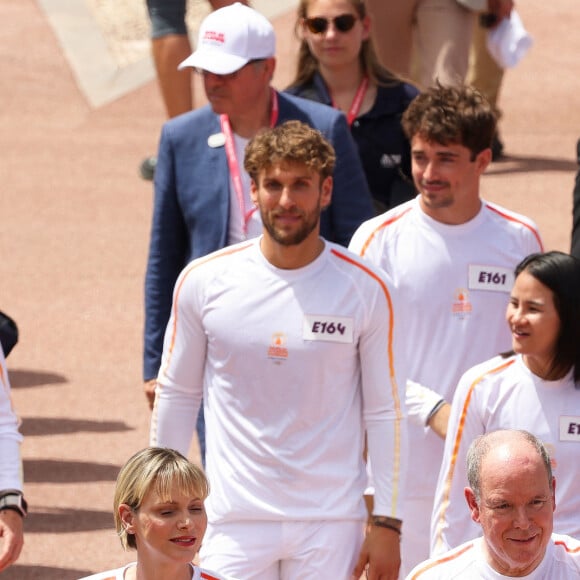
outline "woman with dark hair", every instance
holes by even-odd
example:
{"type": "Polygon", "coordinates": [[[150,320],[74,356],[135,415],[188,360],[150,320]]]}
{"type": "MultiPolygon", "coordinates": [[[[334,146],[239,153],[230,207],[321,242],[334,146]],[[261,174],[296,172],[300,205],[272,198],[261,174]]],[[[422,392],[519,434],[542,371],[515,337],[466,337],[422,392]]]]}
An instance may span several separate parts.
{"type": "Polygon", "coordinates": [[[287,92],[332,106],[344,111],[357,145],[378,214],[414,197],[416,193],[412,182],[410,170],[410,145],[401,128],[401,115],[419,91],[412,85],[405,82],[381,66],[377,59],[370,36],[370,20],[363,0],[300,0],[296,25],[296,33],[301,41],[296,74],[287,92]]]}
{"type": "MultiPolygon", "coordinates": [[[[580,495],[578,486],[580,472],[580,261],[565,253],[552,251],[529,255],[517,267],[506,318],[511,331],[513,350],[474,367],[464,374],[454,395],[435,501],[431,529],[431,556],[437,555],[479,535],[481,530],[472,522],[463,497],[467,483],[464,465],[469,444],[479,435],[499,429],[524,429],[538,437],[548,448],[556,481],[556,511],[554,515],[554,530],[580,539],[580,495]]],[[[498,510],[509,510],[511,506],[496,506],[498,510]]]]}

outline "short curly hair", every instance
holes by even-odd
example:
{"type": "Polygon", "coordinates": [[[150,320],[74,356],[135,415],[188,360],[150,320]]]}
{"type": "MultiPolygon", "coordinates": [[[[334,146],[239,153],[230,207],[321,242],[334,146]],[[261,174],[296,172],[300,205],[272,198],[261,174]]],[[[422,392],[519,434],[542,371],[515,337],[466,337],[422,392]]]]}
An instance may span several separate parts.
{"type": "Polygon", "coordinates": [[[468,86],[444,86],[438,83],[416,96],[403,115],[402,120],[403,129],[408,139],[418,136],[428,141],[444,145],[457,144],[467,147],[470,151],[473,159],[482,151],[490,147],[496,130],[497,114],[486,98],[477,90],[468,86]]]}
{"type": "Polygon", "coordinates": [[[279,163],[293,163],[305,165],[315,172],[320,174],[322,182],[326,177],[331,176],[334,170],[336,159],[334,148],[320,132],[299,121],[288,121],[273,128],[260,131],[247,145],[245,151],[244,167],[254,182],[258,183],[258,177],[261,171],[279,163]]]}
{"type": "Polygon", "coordinates": [[[203,501],[207,498],[209,491],[209,483],[202,469],[191,462],[176,450],[158,447],[148,447],[136,453],[127,461],[118,474],[114,496],[113,507],[116,530],[124,549],[137,549],[135,536],[127,533],[120,516],[119,509],[120,504],[126,504],[133,510],[137,510],[141,505],[148,491],[155,490],[162,498],[170,499],[170,491],[175,482],[183,492],[197,496],[203,501]]]}

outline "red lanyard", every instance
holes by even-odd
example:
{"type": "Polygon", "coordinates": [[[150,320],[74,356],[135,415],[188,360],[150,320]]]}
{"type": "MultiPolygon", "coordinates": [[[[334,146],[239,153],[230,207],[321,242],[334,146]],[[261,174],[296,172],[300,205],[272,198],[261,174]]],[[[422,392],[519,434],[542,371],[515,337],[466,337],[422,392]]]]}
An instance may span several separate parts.
{"type": "MultiPolygon", "coordinates": [[[[225,150],[230,174],[233,183],[234,189],[240,208],[242,219],[242,229],[245,236],[247,233],[248,223],[252,215],[258,209],[254,206],[246,212],[246,207],[242,181],[240,167],[236,155],[234,139],[228,116],[223,113],[220,117],[221,130],[225,137],[225,150]]],[[[278,98],[275,90],[271,89],[271,104],[270,127],[274,127],[278,118],[278,98]]]]}
{"type": "MultiPolygon", "coordinates": [[[[358,115],[360,111],[364,97],[368,89],[369,83],[369,78],[366,76],[364,76],[358,88],[348,112],[347,117],[347,122],[350,127],[358,115]]],[[[332,101],[333,108],[336,108],[334,101],[332,101]]]]}

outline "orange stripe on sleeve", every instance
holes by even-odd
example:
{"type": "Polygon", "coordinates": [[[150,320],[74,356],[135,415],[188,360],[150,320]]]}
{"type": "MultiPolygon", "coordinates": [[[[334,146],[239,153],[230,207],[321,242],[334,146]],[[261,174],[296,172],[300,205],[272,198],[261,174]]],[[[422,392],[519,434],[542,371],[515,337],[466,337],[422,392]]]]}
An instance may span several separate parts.
{"type": "Polygon", "coordinates": [[[386,220],[374,229],[363,245],[360,252],[360,256],[363,257],[377,232],[395,222],[407,213],[412,210],[412,206],[401,213],[394,216],[386,220]]]}
{"type": "Polygon", "coordinates": [[[445,479],[443,501],[442,499],[441,510],[436,530],[436,546],[441,547],[443,539],[442,534],[443,526],[447,509],[449,505],[450,499],[451,486],[456,466],[469,406],[474,389],[486,376],[497,373],[508,367],[515,362],[513,358],[497,367],[491,369],[479,377],[470,385],[461,413],[456,435],[455,436],[453,448],[449,470],[445,479]]]}
{"type": "MultiPolygon", "coordinates": [[[[188,275],[199,267],[204,265],[216,259],[236,253],[245,250],[255,242],[249,241],[248,243],[241,246],[227,248],[209,255],[204,258],[200,258],[191,263],[184,271],[179,282],[179,284],[176,288],[172,306],[173,314],[173,319],[172,334],[169,348],[167,358],[163,367],[159,372],[158,375],[164,374],[170,363],[175,343],[178,322],[177,307],[178,298],[184,282],[188,275]]],[[[151,441],[157,442],[157,427],[158,423],[157,416],[157,410],[158,396],[156,395],[154,401],[150,427],[151,441]]],[[[161,389],[164,387],[158,381],[156,389],[161,389]]]]}
{"type": "Polygon", "coordinates": [[[519,224],[525,227],[532,232],[538,243],[542,252],[544,251],[543,244],[538,231],[527,223],[512,216],[507,214],[500,211],[495,207],[493,207],[488,204],[485,205],[489,210],[494,212],[499,215],[508,220],[519,224]]]}
{"type": "Polygon", "coordinates": [[[443,556],[427,563],[427,564],[415,572],[411,578],[411,580],[416,580],[420,578],[420,576],[429,570],[442,564],[447,562],[452,561],[468,551],[468,550],[473,549],[474,545],[472,542],[465,546],[465,547],[446,556],[443,556]]]}
{"type": "Polygon", "coordinates": [[[182,287],[189,274],[198,268],[214,260],[245,250],[255,242],[252,241],[248,243],[234,248],[228,248],[195,261],[187,267],[175,291],[175,296],[173,300],[173,322],[171,339],[168,350],[168,355],[164,366],[160,374],[163,374],[168,367],[170,363],[173,352],[177,330],[178,318],[177,304],[182,287]]]}
{"type": "Polygon", "coordinates": [[[568,546],[564,541],[558,540],[554,542],[554,545],[561,546],[563,547],[566,552],[571,553],[575,553],[580,552],[580,546],[577,547],[573,549],[568,546]]]}
{"type": "Polygon", "coordinates": [[[377,274],[366,266],[333,248],[330,252],[335,256],[356,267],[361,270],[377,282],[381,288],[386,298],[389,310],[389,323],[387,353],[389,364],[389,372],[391,383],[391,391],[395,406],[396,411],[395,434],[394,470],[393,483],[393,496],[391,509],[396,513],[396,507],[398,503],[399,490],[398,485],[394,482],[400,482],[400,456],[401,436],[400,425],[403,416],[396,379],[395,371],[393,345],[394,321],[394,314],[391,296],[386,284],[377,274]]]}

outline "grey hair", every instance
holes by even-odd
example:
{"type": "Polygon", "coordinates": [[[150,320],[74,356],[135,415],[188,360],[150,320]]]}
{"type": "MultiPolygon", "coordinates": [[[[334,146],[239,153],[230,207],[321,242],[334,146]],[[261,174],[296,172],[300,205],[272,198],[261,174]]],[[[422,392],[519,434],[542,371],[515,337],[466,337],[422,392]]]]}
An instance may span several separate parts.
{"type": "Polygon", "coordinates": [[[550,488],[552,488],[553,477],[550,456],[545,446],[539,439],[529,432],[525,430],[514,430],[506,429],[493,431],[482,435],[476,438],[470,445],[467,455],[467,476],[469,485],[475,496],[477,503],[479,503],[481,498],[481,464],[491,449],[501,442],[504,441],[509,434],[519,435],[521,439],[527,441],[537,452],[541,458],[545,468],[550,488]]]}

